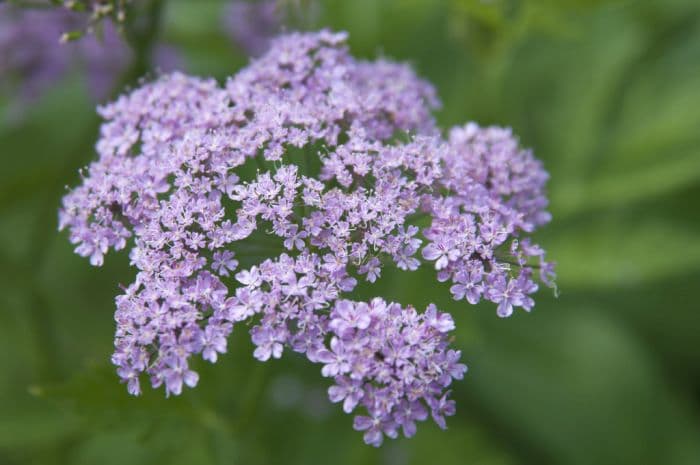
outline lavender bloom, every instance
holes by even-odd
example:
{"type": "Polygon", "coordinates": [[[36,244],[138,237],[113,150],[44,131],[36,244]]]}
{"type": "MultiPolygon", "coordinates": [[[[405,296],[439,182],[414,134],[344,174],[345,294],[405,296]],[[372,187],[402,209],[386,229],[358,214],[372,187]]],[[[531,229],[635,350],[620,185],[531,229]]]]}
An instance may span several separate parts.
{"type": "Polygon", "coordinates": [[[233,0],[226,5],[224,13],[224,28],[233,41],[237,45],[247,54],[251,56],[259,56],[267,50],[273,37],[280,32],[283,21],[283,15],[276,0],[261,0],[257,1],[233,0]]]}
{"type": "MultiPolygon", "coordinates": [[[[16,88],[24,101],[33,100],[57,81],[65,77],[77,66],[85,70],[88,89],[95,100],[101,100],[107,97],[132,60],[132,53],[114,24],[108,20],[100,22],[99,31],[88,35],[78,41],[63,43],[60,39],[64,31],[84,28],[88,21],[87,14],[75,12],[62,8],[26,9],[8,4],[0,4],[0,87],[0,91],[11,92],[16,88]]],[[[158,44],[154,51],[153,60],[156,67],[164,71],[170,71],[182,66],[182,61],[176,51],[162,44],[158,44]]]]}
{"type": "Polygon", "coordinates": [[[53,83],[68,74],[72,66],[81,64],[85,66],[91,91],[96,98],[104,98],[115,83],[115,78],[128,64],[131,52],[121,39],[114,26],[109,22],[104,23],[100,37],[92,35],[80,41],[62,44],[59,37],[67,30],[83,27],[85,19],[81,14],[62,9],[24,9],[11,5],[0,5],[0,54],[3,58],[0,62],[0,84],[7,87],[15,81],[20,87],[20,92],[26,100],[34,98],[53,83]]]}
{"type": "Polygon", "coordinates": [[[330,314],[331,322],[328,329],[334,334],[333,323],[351,313],[367,317],[367,324],[350,329],[346,327],[342,336],[333,336],[328,352],[332,354],[342,354],[343,370],[337,369],[335,356],[320,356],[327,373],[335,376],[336,384],[329,389],[329,396],[333,402],[344,401],[343,410],[350,414],[359,404],[369,416],[357,415],[354,422],[355,429],[365,431],[364,438],[367,444],[380,445],[385,435],[391,438],[396,437],[396,428],[401,426],[406,437],[414,436],[416,429],[415,421],[424,421],[428,416],[428,409],[433,409],[433,416],[454,414],[439,408],[434,399],[444,397],[453,379],[462,379],[467,367],[459,362],[459,352],[448,352],[447,332],[454,328],[451,317],[437,312],[433,305],[425,313],[419,314],[412,308],[403,308],[397,304],[389,304],[376,297],[369,304],[338,300],[330,314]]]}
{"type": "Polygon", "coordinates": [[[548,220],[544,187],[547,175],[529,151],[522,150],[508,129],[467,126],[453,129],[448,140],[442,138],[430,113],[438,104],[434,90],[403,64],[357,61],[348,53],[345,33],[293,33],[274,40],[269,51],[220,86],[216,81],[170,73],[142,86],[98,110],[105,121],[96,147],[100,158],[89,166],[81,185],[64,196],[58,227],[68,229],[77,252],[99,267],[108,251],[129,248],[131,263],[137,270],[136,280],[117,297],[115,351],[112,360],[131,394],[139,394],[142,375],[171,395],[198,381],[188,362],[194,354],[215,363],[235,325],[245,321],[256,347],[254,357],[263,362],[292,350],[321,365],[321,374],[334,380],[328,396],[348,413],[359,411],[353,422],[368,444],[380,445],[384,437],[413,436],[416,422],[431,416],[441,427],[456,408],[447,388],[466,373],[459,351],[449,348],[448,335],[455,327],[452,318],[430,305],[424,313],[377,298],[361,303],[348,298],[361,278],[373,284],[384,267],[414,270],[424,263],[436,269],[438,282],[450,281],[451,295],[475,304],[483,299],[496,303],[499,316],[508,316],[517,307],[532,309],[535,265],[546,284],[554,277],[542,250],[525,235],[548,220]],[[416,223],[427,215],[430,225],[421,231],[416,223]],[[258,170],[251,170],[251,159],[258,159],[258,170]],[[245,255],[263,249],[263,257],[245,255]]]}
{"type": "Polygon", "coordinates": [[[321,6],[317,0],[230,0],[224,8],[222,25],[224,31],[230,38],[234,45],[250,57],[258,57],[268,50],[274,38],[288,27],[292,27],[315,22],[321,6]]]}

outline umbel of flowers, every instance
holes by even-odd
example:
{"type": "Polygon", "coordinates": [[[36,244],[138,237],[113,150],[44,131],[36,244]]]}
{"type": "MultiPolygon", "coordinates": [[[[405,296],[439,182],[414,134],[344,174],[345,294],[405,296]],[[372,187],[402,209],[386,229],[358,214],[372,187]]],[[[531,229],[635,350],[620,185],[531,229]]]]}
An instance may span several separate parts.
{"type": "Polygon", "coordinates": [[[414,435],[417,422],[432,417],[440,427],[456,410],[448,389],[453,379],[461,379],[466,371],[458,351],[448,347],[454,320],[431,305],[423,312],[378,297],[366,302],[353,301],[352,293],[361,279],[371,284],[389,270],[430,266],[456,300],[494,302],[499,316],[507,317],[517,308],[531,310],[538,280],[551,284],[553,266],[544,260],[544,251],[526,235],[550,219],[543,189],[548,176],[530,151],[521,148],[509,129],[470,124],[452,129],[445,141],[430,114],[438,104],[433,88],[407,66],[382,60],[371,62],[356,60],[348,52],[345,33],[293,33],[274,40],[269,51],[220,86],[216,81],[171,73],[145,84],[98,110],[104,119],[96,149],[100,157],[83,172],[82,184],[64,196],[59,228],[67,228],[78,253],[100,267],[108,250],[129,248],[131,263],[137,270],[136,278],[116,299],[114,365],[131,394],[140,394],[142,377],[174,396],[199,382],[189,363],[193,354],[215,363],[235,326],[248,329],[256,347],[253,356],[263,362],[292,350],[321,366],[321,375],[330,378],[329,399],[355,415],[354,427],[364,432],[364,441],[378,447],[385,436],[414,435]]]}

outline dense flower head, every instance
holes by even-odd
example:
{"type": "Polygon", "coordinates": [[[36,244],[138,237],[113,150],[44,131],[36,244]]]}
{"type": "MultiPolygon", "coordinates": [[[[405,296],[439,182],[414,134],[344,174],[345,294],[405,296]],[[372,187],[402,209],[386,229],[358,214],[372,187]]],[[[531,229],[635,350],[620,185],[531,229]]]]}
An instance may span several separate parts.
{"type": "Polygon", "coordinates": [[[550,284],[554,273],[541,248],[526,235],[548,220],[544,190],[547,175],[530,151],[521,148],[509,129],[480,127],[473,123],[453,129],[445,141],[430,114],[438,105],[434,89],[404,65],[387,61],[363,62],[349,55],[344,32],[291,33],[274,40],[269,51],[220,86],[216,81],[171,73],[147,83],[98,110],[105,121],[96,147],[100,158],[84,170],[82,184],[65,196],[59,216],[60,228],[67,228],[78,253],[99,267],[108,251],[130,248],[131,264],[138,270],[135,280],[117,297],[115,350],[112,360],[131,394],[140,394],[142,374],[175,396],[199,381],[189,359],[196,354],[213,363],[227,350],[227,338],[240,323],[249,329],[258,361],[280,358],[288,350],[322,366],[321,374],[334,380],[328,396],[348,413],[357,411],[354,424],[369,444],[379,445],[384,437],[413,436],[416,422],[431,417],[442,427],[455,410],[448,387],[466,373],[458,351],[449,347],[447,334],[455,327],[451,317],[432,306],[422,312],[377,298],[362,303],[351,299],[359,280],[374,284],[387,269],[413,270],[429,265],[457,300],[494,302],[499,316],[508,317],[517,307],[530,311],[538,280],[550,284]]]}
{"type": "Polygon", "coordinates": [[[429,412],[441,428],[445,428],[444,415],[453,413],[454,401],[446,400],[448,387],[454,379],[461,379],[466,371],[466,365],[459,363],[460,352],[448,348],[447,333],[455,327],[450,315],[438,313],[433,304],[422,314],[394,303],[388,304],[379,297],[367,303],[338,300],[329,315],[331,337],[329,347],[318,350],[312,357],[324,364],[322,375],[334,377],[335,384],[329,388],[329,396],[332,402],[343,402],[343,410],[348,414],[360,406],[367,414],[355,416],[354,427],[364,432],[365,441],[369,444],[380,446],[383,436],[396,437],[400,428],[407,438],[416,433],[416,421],[427,420],[429,412]]]}

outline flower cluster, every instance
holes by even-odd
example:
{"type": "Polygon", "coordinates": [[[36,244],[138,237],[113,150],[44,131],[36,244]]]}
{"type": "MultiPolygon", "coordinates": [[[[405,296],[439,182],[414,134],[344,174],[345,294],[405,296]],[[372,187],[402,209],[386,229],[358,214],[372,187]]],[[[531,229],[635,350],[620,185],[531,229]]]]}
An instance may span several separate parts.
{"type": "Polygon", "coordinates": [[[329,315],[331,335],[329,349],[322,349],[314,354],[312,360],[317,359],[324,363],[322,375],[335,377],[335,384],[328,389],[332,402],[343,402],[343,411],[350,413],[360,404],[369,415],[356,415],[354,423],[355,429],[364,431],[365,442],[377,446],[381,444],[384,435],[395,438],[400,427],[407,438],[416,433],[416,421],[426,420],[429,411],[439,426],[446,428],[444,416],[454,414],[454,401],[448,399],[445,390],[454,379],[462,379],[467,367],[459,362],[460,352],[448,349],[446,334],[455,327],[450,315],[438,313],[433,304],[422,314],[394,303],[388,304],[378,297],[367,303],[357,303],[346,300],[338,300],[329,315]]]}
{"type": "Polygon", "coordinates": [[[274,40],[269,51],[220,86],[216,81],[175,74],[165,75],[99,109],[104,121],[96,148],[100,156],[83,174],[83,184],[66,194],[59,216],[60,228],[67,228],[78,253],[99,267],[108,251],[130,247],[130,260],[139,273],[117,300],[114,364],[131,394],[140,394],[142,374],[171,395],[199,382],[189,360],[196,353],[212,363],[226,350],[227,338],[240,322],[249,327],[258,361],[279,358],[288,349],[322,365],[322,375],[335,379],[328,395],[347,412],[362,408],[354,424],[368,443],[379,446],[384,436],[414,435],[416,422],[431,416],[442,428],[455,409],[447,387],[467,370],[459,361],[460,352],[448,348],[447,333],[455,327],[450,316],[430,307],[423,313],[378,299],[363,303],[347,300],[360,279],[373,284],[388,267],[411,271],[426,263],[435,268],[438,282],[450,281],[453,297],[475,303],[483,299],[497,303],[499,316],[509,316],[515,308],[532,309],[536,268],[542,281],[549,284],[554,275],[542,249],[525,236],[548,219],[544,189],[547,175],[530,151],[521,149],[509,130],[468,125],[454,129],[444,141],[430,113],[438,104],[433,87],[416,77],[408,66],[385,61],[359,62],[348,53],[345,33],[293,33],[274,40]]]}
{"type": "Polygon", "coordinates": [[[90,89],[97,98],[105,97],[114,84],[115,79],[129,62],[130,51],[110,22],[105,24],[100,38],[92,36],[75,43],[61,43],[60,37],[68,29],[79,27],[83,21],[82,15],[61,8],[25,9],[9,4],[2,4],[0,10],[0,85],[8,86],[16,82],[25,98],[32,98],[58,80],[68,74],[73,64],[80,63],[86,67],[90,89]]]}
{"type": "Polygon", "coordinates": [[[262,55],[269,47],[273,38],[279,34],[291,24],[313,22],[318,15],[320,6],[316,0],[230,0],[225,6],[222,16],[223,22],[223,29],[235,45],[248,55],[256,57],[262,55]]]}
{"type": "MultiPolygon", "coordinates": [[[[69,75],[76,65],[85,69],[90,93],[97,101],[106,98],[113,89],[119,78],[126,70],[133,57],[130,49],[111,20],[101,21],[99,33],[91,34],[78,41],[65,43],[60,40],[65,31],[84,27],[87,13],[60,8],[50,8],[48,1],[45,8],[24,8],[10,4],[0,4],[0,88],[0,92],[17,93],[26,101],[34,99],[53,84],[69,75]]],[[[177,53],[171,48],[163,44],[157,44],[153,51],[153,63],[162,70],[171,70],[180,67],[181,61],[177,53]]]]}
{"type": "Polygon", "coordinates": [[[225,32],[230,36],[234,43],[251,56],[258,56],[268,49],[271,39],[280,31],[283,20],[280,6],[276,0],[262,0],[254,2],[242,0],[233,0],[226,5],[223,16],[225,32]]]}

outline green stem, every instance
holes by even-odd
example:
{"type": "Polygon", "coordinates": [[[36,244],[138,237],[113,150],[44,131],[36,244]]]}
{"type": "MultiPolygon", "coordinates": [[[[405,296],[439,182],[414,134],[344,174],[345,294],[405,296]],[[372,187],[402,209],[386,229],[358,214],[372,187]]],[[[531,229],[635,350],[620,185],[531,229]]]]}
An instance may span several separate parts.
{"type": "Polygon", "coordinates": [[[267,172],[268,171],[266,166],[264,156],[261,154],[257,154],[254,158],[257,165],[258,169],[261,173],[267,172]]]}
{"type": "MultiPolygon", "coordinates": [[[[150,65],[152,54],[160,29],[161,21],[161,17],[164,10],[164,0],[151,0],[145,4],[142,11],[137,14],[128,14],[124,30],[126,40],[134,52],[134,58],[131,65],[122,78],[122,83],[129,83],[134,81],[143,76],[150,69],[150,65]]],[[[135,4],[131,9],[136,8],[135,4]]]]}
{"type": "Polygon", "coordinates": [[[267,379],[268,362],[257,363],[253,373],[247,384],[246,392],[241,403],[240,415],[238,423],[233,427],[237,434],[239,434],[249,427],[256,414],[265,393],[265,387],[267,379]]]}
{"type": "Polygon", "coordinates": [[[541,269],[540,265],[534,264],[529,264],[525,263],[524,265],[520,265],[519,263],[497,257],[495,257],[497,261],[515,266],[521,268],[526,266],[535,269],[541,269]]]}

